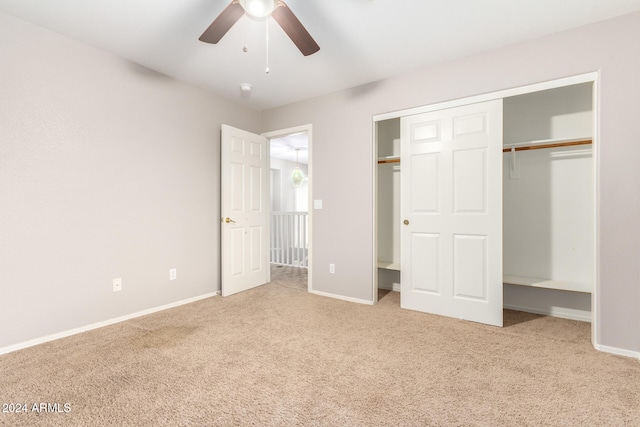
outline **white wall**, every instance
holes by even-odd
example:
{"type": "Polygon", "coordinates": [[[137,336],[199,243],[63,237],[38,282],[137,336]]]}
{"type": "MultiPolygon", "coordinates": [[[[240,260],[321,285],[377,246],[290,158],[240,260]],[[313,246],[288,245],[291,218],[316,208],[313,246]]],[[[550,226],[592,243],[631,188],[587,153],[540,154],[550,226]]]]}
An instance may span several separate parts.
{"type": "Polygon", "coordinates": [[[426,68],[409,74],[263,112],[261,131],[270,131],[308,123],[313,124],[314,199],[323,199],[323,210],[314,212],[313,234],[314,238],[312,281],[314,290],[363,301],[372,301],[373,295],[373,177],[374,171],[372,121],[374,115],[476,95],[599,70],[600,127],[599,166],[597,181],[599,189],[599,294],[596,327],[599,344],[632,352],[640,352],[640,197],[640,153],[635,126],[640,105],[640,57],[637,52],[640,35],[640,12],[456,61],[426,68]],[[328,274],[328,263],[336,263],[336,274],[328,274]],[[349,176],[334,171],[350,170],[349,176]]]}
{"type": "MultiPolygon", "coordinates": [[[[517,152],[517,167],[518,179],[509,179],[509,162],[505,160],[503,193],[504,215],[504,272],[508,275],[593,284],[594,245],[593,236],[594,225],[593,162],[590,147],[566,147],[561,149],[551,149],[517,152]]],[[[511,157],[510,152],[504,157],[511,157]]]]}
{"type": "MultiPolygon", "coordinates": [[[[505,275],[535,278],[540,282],[547,280],[556,280],[587,291],[593,290],[594,276],[594,208],[593,163],[591,148],[577,147],[517,152],[517,179],[509,179],[509,153],[505,155],[504,171],[503,202],[504,206],[503,269],[505,275]]],[[[562,292],[541,288],[531,290],[529,287],[504,284],[504,307],[587,321],[591,321],[591,294],[571,291],[562,292]]]]}
{"type": "Polygon", "coordinates": [[[219,288],[219,143],[221,122],[255,132],[259,131],[259,114],[101,51],[0,13],[0,270],[0,350],[30,340],[214,292],[219,288]],[[112,293],[112,278],[123,278],[123,291],[112,293]],[[177,268],[178,281],[168,281],[168,269],[177,268]]]}
{"type": "Polygon", "coordinates": [[[593,136],[593,83],[583,83],[574,85],[511,97],[504,99],[504,144],[518,143],[551,139],[569,139],[593,136]]]}

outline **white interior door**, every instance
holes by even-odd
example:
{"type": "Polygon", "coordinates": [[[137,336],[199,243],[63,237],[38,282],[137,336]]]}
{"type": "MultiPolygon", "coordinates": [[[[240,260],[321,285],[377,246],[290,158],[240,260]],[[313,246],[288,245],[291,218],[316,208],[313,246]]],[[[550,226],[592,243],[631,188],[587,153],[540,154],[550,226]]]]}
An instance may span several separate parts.
{"type": "Polygon", "coordinates": [[[222,240],[221,247],[222,281],[221,286],[222,296],[227,296],[267,283],[269,275],[268,251],[269,237],[269,146],[265,137],[222,124],[221,147],[221,188],[222,240]]]}
{"type": "Polygon", "coordinates": [[[401,118],[401,215],[403,222],[401,234],[401,307],[436,314],[502,326],[503,293],[502,272],[502,100],[496,100],[401,118]]]}

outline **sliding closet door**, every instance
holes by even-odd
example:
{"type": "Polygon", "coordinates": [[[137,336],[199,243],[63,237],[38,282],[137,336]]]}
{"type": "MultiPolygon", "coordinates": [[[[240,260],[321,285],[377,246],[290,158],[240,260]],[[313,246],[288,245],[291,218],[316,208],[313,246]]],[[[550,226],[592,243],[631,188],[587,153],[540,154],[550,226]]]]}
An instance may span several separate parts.
{"type": "Polygon", "coordinates": [[[404,308],[495,325],[502,326],[502,114],[502,100],[496,100],[401,118],[401,218],[403,222],[401,234],[401,306],[404,308]]]}

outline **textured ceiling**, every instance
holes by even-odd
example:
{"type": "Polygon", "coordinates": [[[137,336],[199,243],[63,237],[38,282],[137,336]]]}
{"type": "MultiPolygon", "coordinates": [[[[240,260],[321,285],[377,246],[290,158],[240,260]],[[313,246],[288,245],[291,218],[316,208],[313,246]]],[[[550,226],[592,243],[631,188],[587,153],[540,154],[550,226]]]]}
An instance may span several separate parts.
{"type": "Polygon", "coordinates": [[[229,0],[0,0],[1,11],[110,52],[151,69],[196,85],[255,109],[261,110],[382,79],[431,64],[450,60],[639,10],[640,0],[313,0],[286,0],[288,5],[320,45],[321,51],[304,58],[272,18],[261,22],[242,17],[217,45],[204,44],[197,39],[218,14],[229,4],[229,0]],[[252,90],[249,96],[241,96],[240,83],[251,83],[252,90]],[[269,35],[268,52],[266,48],[267,27],[269,35]],[[266,74],[267,56],[270,73],[266,74]],[[246,43],[249,52],[242,52],[246,43]]]}

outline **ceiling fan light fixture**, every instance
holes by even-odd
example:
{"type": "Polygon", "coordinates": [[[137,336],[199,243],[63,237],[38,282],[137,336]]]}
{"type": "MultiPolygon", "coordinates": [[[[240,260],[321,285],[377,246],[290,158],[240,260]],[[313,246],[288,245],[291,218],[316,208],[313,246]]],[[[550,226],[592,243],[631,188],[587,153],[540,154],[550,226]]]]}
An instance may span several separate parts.
{"type": "Polygon", "coordinates": [[[293,171],[291,177],[292,183],[294,187],[300,187],[304,180],[304,175],[302,171],[297,167],[293,171]]]}
{"type": "Polygon", "coordinates": [[[300,187],[303,182],[305,178],[303,173],[300,169],[299,166],[298,157],[300,148],[296,148],[296,166],[292,173],[291,177],[292,183],[294,187],[300,187]]]}
{"type": "Polygon", "coordinates": [[[241,5],[249,16],[256,18],[263,18],[269,16],[276,6],[276,0],[240,0],[241,5]]]}

